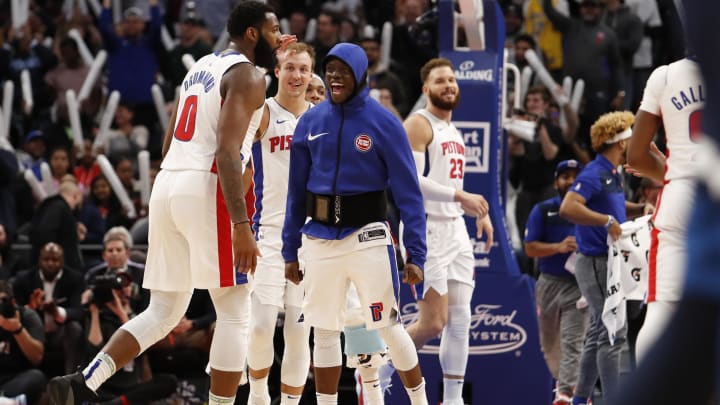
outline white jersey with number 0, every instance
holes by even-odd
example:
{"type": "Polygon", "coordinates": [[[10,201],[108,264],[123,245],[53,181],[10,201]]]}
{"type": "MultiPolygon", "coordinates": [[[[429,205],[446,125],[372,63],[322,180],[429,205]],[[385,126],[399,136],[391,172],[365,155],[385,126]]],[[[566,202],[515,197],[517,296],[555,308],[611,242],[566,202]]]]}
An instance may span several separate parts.
{"type": "Polygon", "coordinates": [[[697,63],[686,58],[671,64],[659,67],[653,72],[647,82],[640,109],[662,118],[667,138],[667,155],[665,181],[692,177],[695,173],[694,168],[700,147],[696,142],[701,130],[700,125],[702,111],[706,95],[706,89],[697,63]]]}
{"type": "MultiPolygon", "coordinates": [[[[176,119],[173,124],[175,129],[173,138],[169,149],[162,163],[161,168],[169,170],[188,170],[215,171],[214,160],[217,147],[217,127],[223,100],[220,91],[220,84],[223,76],[229,68],[239,63],[250,63],[246,57],[237,51],[227,50],[223,52],[206,55],[193,65],[181,85],[176,119]]],[[[262,107],[253,114],[249,127],[257,129],[262,115],[262,107]]],[[[249,158],[249,152],[245,151],[243,159],[246,163],[249,158]]]]}
{"type": "MultiPolygon", "coordinates": [[[[465,167],[464,141],[460,133],[454,125],[437,117],[424,108],[415,112],[428,120],[432,128],[433,135],[432,140],[427,146],[425,160],[425,169],[423,175],[430,179],[442,185],[451,187],[457,190],[463,189],[464,165],[465,167]]],[[[464,215],[460,203],[448,202],[430,201],[426,199],[424,203],[425,209],[429,217],[442,218],[453,218],[464,215]]]]}
{"type": "MultiPolygon", "coordinates": [[[[252,151],[254,171],[255,211],[253,221],[256,226],[282,228],[284,221],[288,187],[288,178],[291,142],[298,119],[294,114],[284,108],[273,98],[268,98],[265,103],[268,107],[269,115],[268,126],[260,141],[253,143],[252,151]]],[[[308,110],[313,104],[308,103],[308,110]]]]}

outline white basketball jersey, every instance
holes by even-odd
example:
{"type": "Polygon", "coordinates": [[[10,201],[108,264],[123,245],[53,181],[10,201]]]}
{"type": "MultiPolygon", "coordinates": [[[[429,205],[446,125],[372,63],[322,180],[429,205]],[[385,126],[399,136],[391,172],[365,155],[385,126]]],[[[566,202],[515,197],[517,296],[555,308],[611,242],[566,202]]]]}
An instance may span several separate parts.
{"type": "MultiPolygon", "coordinates": [[[[238,52],[229,50],[219,53],[215,53],[204,56],[192,66],[181,85],[177,115],[174,124],[175,131],[167,154],[163,160],[161,167],[168,170],[187,170],[214,171],[214,160],[217,147],[217,128],[222,102],[220,91],[220,84],[223,76],[229,68],[239,63],[250,63],[246,57],[238,52]]],[[[255,131],[262,116],[262,107],[253,114],[249,127],[255,131]]],[[[249,152],[242,157],[246,163],[249,156],[249,152]]]]}
{"type": "MultiPolygon", "coordinates": [[[[425,109],[421,109],[416,112],[426,118],[432,126],[433,137],[426,150],[424,176],[440,184],[459,190],[463,189],[463,181],[465,161],[465,147],[463,138],[455,126],[437,117],[425,109]]],[[[453,218],[464,215],[460,203],[431,201],[426,199],[424,203],[426,212],[430,217],[453,218]]]]}
{"type": "MultiPolygon", "coordinates": [[[[273,98],[268,98],[266,102],[269,112],[268,126],[260,141],[253,143],[252,150],[254,173],[255,210],[253,222],[259,226],[265,227],[269,226],[282,228],[285,217],[289,170],[290,148],[293,134],[299,118],[284,108],[273,98]]],[[[307,102],[309,108],[313,105],[307,102]]]]}
{"type": "Polygon", "coordinates": [[[688,59],[684,59],[668,65],[658,67],[651,75],[647,82],[640,109],[661,117],[664,125],[667,138],[667,155],[665,180],[688,178],[694,175],[694,168],[700,148],[696,142],[701,132],[700,121],[706,95],[706,91],[697,62],[688,59]]]}

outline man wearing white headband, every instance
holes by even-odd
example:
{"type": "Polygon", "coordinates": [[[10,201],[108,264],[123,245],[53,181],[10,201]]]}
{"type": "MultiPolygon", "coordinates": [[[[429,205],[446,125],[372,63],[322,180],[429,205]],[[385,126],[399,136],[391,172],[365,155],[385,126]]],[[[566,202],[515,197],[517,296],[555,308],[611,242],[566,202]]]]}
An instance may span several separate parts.
{"type": "Polygon", "coordinates": [[[607,235],[616,241],[622,233],[620,225],[628,218],[642,215],[654,207],[625,201],[625,197],[622,177],[616,168],[624,163],[627,140],[631,135],[634,118],[632,113],[626,111],[603,114],[591,127],[591,141],[593,150],[597,153],[596,158],[585,167],[567,193],[560,207],[560,216],[575,224],[575,234],[578,252],[575,270],[575,276],[582,294],[587,300],[591,318],[580,363],[578,380],[572,405],[586,404],[599,376],[604,398],[616,391],[619,383],[621,349],[626,339],[627,327],[622,327],[616,334],[614,344],[610,343],[608,332],[603,323],[601,317],[607,293],[607,235]]]}

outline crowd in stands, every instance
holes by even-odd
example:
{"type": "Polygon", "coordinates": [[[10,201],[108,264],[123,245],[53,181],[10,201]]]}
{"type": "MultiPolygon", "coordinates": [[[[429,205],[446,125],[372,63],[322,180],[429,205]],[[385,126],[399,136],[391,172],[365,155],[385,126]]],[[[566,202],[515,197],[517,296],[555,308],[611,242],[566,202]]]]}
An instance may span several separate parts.
{"type": "MultiPolygon", "coordinates": [[[[149,184],[159,169],[164,128],[160,116],[172,109],[177,87],[187,71],[182,56],[191,55],[195,60],[225,45],[223,34],[227,16],[237,0],[104,0],[96,11],[89,1],[32,0],[26,21],[18,25],[11,19],[10,1],[0,2],[0,83],[11,83],[0,121],[0,310],[15,302],[19,316],[0,311],[0,397],[26,396],[27,404],[39,401],[46,380],[56,375],[73,372],[99,349],[114,330],[147,305],[148,293],[142,289],[143,245],[147,240],[147,201],[141,188],[142,152],[149,153],[149,184]],[[86,83],[103,52],[107,57],[96,82],[86,83]],[[164,108],[159,109],[152,88],[159,85],[164,108]],[[31,95],[25,93],[23,75],[30,75],[31,95]],[[115,108],[106,126],[101,121],[111,107],[115,108]],[[105,158],[110,162],[112,174],[102,167],[105,158]],[[111,101],[114,90],[120,94],[113,107],[111,101]],[[83,97],[72,100],[69,90],[83,97]]],[[[565,76],[585,82],[584,99],[577,110],[558,104],[550,90],[534,77],[515,118],[537,122],[536,136],[528,141],[509,133],[510,182],[516,193],[515,211],[509,213],[520,236],[533,205],[555,195],[553,173],[559,160],[591,161],[590,125],[602,114],[612,110],[637,110],[646,80],[653,68],[685,56],[677,14],[671,0],[499,0],[505,17],[510,62],[522,68],[528,64],[523,52],[534,49],[559,84],[565,76]]],[[[381,102],[403,120],[413,109],[421,93],[419,68],[439,51],[427,28],[433,24],[430,0],[369,0],[307,1],[270,0],[288,31],[314,46],[319,74],[322,59],[337,42],[349,41],[361,44],[369,59],[369,85],[378,91],[381,102]],[[381,60],[383,23],[392,23],[391,60],[381,60]]],[[[197,291],[185,318],[167,339],[112,378],[101,394],[109,401],[131,401],[135,398],[163,398],[173,395],[202,396],[206,389],[194,390],[176,380],[203,376],[214,318],[208,295],[197,291]]],[[[661,184],[628,179],[627,197],[641,202],[653,201],[661,184]]],[[[534,274],[531,261],[524,262],[524,271],[534,274]]],[[[273,82],[267,92],[274,95],[273,82]]]]}

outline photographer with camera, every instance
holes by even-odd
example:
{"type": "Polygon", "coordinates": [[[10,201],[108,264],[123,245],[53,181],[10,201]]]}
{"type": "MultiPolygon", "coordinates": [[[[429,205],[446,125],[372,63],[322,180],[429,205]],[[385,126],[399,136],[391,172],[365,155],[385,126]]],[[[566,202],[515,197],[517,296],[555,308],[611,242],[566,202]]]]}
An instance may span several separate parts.
{"type": "MultiPolygon", "coordinates": [[[[90,346],[90,353],[93,357],[103,346],[113,333],[132,318],[136,313],[131,304],[132,298],[137,288],[130,275],[127,271],[114,268],[110,268],[105,271],[91,276],[88,280],[89,289],[83,295],[83,302],[89,309],[89,322],[87,340],[90,346]]],[[[145,355],[141,355],[118,371],[96,392],[102,401],[119,401],[124,404],[147,403],[163,399],[175,392],[177,385],[177,380],[173,375],[165,374],[152,375],[145,355]]],[[[111,246],[123,239],[106,240],[106,250],[111,246]]],[[[106,252],[103,257],[108,257],[106,252]]]]}
{"type": "Polygon", "coordinates": [[[82,275],[77,271],[65,267],[63,247],[53,242],[43,245],[39,253],[38,268],[24,271],[18,274],[13,284],[14,294],[19,304],[36,311],[44,324],[46,347],[46,353],[43,363],[43,369],[49,376],[74,371],[84,358],[85,351],[82,342],[84,311],[81,306],[81,295],[85,285],[82,275]]]}
{"type": "Polygon", "coordinates": [[[0,279],[0,392],[7,397],[26,396],[28,404],[33,404],[37,402],[45,387],[46,379],[42,371],[36,368],[42,361],[44,353],[44,336],[42,322],[35,312],[25,308],[17,306],[10,283],[0,279]]]}
{"type": "MultiPolygon", "coordinates": [[[[143,281],[144,265],[130,260],[130,250],[132,246],[131,238],[129,233],[125,228],[119,227],[115,227],[110,229],[105,235],[103,239],[104,246],[102,256],[103,262],[89,269],[86,274],[86,280],[90,286],[90,280],[97,280],[98,276],[107,274],[124,273],[130,280],[133,284],[133,289],[130,298],[130,304],[134,313],[139,313],[146,308],[149,302],[149,291],[140,287],[143,281]]],[[[101,303],[109,301],[111,297],[106,292],[101,303]]]]}
{"type": "Polygon", "coordinates": [[[534,205],[555,195],[554,182],[554,172],[560,150],[563,143],[562,130],[548,119],[551,95],[545,87],[535,86],[528,90],[524,101],[525,107],[524,115],[517,118],[536,122],[535,136],[532,142],[520,139],[510,131],[509,148],[511,156],[510,179],[513,186],[519,189],[516,210],[516,218],[519,235],[523,235],[529,214],[534,205]]]}

